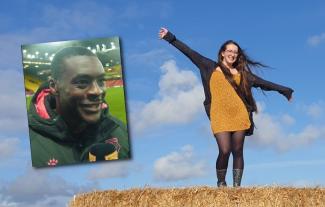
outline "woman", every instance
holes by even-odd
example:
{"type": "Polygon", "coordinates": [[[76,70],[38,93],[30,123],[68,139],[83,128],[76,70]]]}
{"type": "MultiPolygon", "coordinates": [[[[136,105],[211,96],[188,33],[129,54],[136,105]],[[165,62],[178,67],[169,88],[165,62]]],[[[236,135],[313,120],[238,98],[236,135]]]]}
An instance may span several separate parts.
{"type": "Polygon", "coordinates": [[[206,112],[210,120],[212,130],[218,144],[219,152],[216,164],[217,183],[218,187],[227,186],[225,179],[227,170],[230,153],[233,155],[233,186],[236,187],[240,186],[244,167],[243,148],[245,137],[253,134],[254,129],[253,112],[257,112],[256,103],[252,95],[251,88],[253,87],[268,91],[271,90],[279,92],[291,102],[293,90],[289,88],[264,80],[252,73],[250,67],[255,66],[265,67],[264,65],[249,58],[236,42],[230,40],[225,42],[221,47],[218,53],[218,60],[216,62],[201,55],[176,38],[174,35],[165,28],[160,28],[159,37],[167,41],[178,49],[184,54],[199,68],[204,89],[205,97],[204,104],[206,112]]]}

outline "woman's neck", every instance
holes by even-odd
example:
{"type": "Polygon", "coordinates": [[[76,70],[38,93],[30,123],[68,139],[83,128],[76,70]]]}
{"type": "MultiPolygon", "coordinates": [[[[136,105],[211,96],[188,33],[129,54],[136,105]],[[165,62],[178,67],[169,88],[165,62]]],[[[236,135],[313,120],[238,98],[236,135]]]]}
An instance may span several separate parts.
{"type": "Polygon", "coordinates": [[[224,61],[222,61],[222,63],[226,68],[227,69],[228,69],[230,73],[234,75],[234,74],[238,74],[239,72],[235,67],[234,69],[233,65],[230,65],[228,64],[224,61]]]}
{"type": "Polygon", "coordinates": [[[223,66],[226,66],[227,69],[231,70],[235,69],[231,63],[231,65],[229,64],[225,61],[221,62],[225,65],[223,66]]]}

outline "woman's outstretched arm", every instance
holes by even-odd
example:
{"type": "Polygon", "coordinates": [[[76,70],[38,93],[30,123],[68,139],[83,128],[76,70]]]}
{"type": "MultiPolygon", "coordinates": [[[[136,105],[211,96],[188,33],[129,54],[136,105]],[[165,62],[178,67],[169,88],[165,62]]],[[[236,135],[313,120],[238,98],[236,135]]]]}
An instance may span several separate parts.
{"type": "Polygon", "coordinates": [[[251,78],[252,86],[256,88],[259,87],[263,90],[268,91],[276,91],[285,96],[288,100],[288,101],[292,101],[293,95],[292,97],[292,92],[293,94],[294,90],[288,87],[277,84],[263,79],[254,74],[251,73],[251,78]]]}
{"type": "Polygon", "coordinates": [[[168,30],[168,29],[162,27],[159,32],[159,38],[167,41],[174,46],[190,59],[199,69],[204,69],[214,67],[216,66],[216,62],[210,59],[203,56],[197,52],[193,50],[184,43],[177,39],[176,40],[176,36],[169,31],[168,30]]]}

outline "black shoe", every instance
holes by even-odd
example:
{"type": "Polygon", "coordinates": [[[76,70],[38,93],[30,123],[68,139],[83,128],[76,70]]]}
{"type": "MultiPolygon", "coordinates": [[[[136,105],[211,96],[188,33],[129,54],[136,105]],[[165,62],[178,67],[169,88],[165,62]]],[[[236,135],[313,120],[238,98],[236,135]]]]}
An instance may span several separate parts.
{"type": "Polygon", "coordinates": [[[218,180],[217,185],[219,187],[226,187],[227,185],[225,180],[226,176],[227,169],[220,169],[222,170],[217,170],[217,176],[218,180]]]}
{"type": "Polygon", "coordinates": [[[217,186],[220,187],[227,187],[227,186],[226,182],[222,182],[224,181],[220,182],[217,182],[217,186]]]}
{"type": "Polygon", "coordinates": [[[240,187],[241,183],[242,176],[243,172],[243,169],[233,169],[233,187],[240,187]]]}

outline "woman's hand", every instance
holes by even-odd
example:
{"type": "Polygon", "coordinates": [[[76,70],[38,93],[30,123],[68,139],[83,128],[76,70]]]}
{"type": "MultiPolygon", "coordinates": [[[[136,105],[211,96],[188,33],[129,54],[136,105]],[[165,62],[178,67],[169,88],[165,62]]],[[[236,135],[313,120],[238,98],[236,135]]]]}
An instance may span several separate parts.
{"type": "Polygon", "coordinates": [[[163,39],[168,32],[168,29],[167,29],[163,27],[161,27],[159,33],[159,38],[162,39],[163,39]]]}

